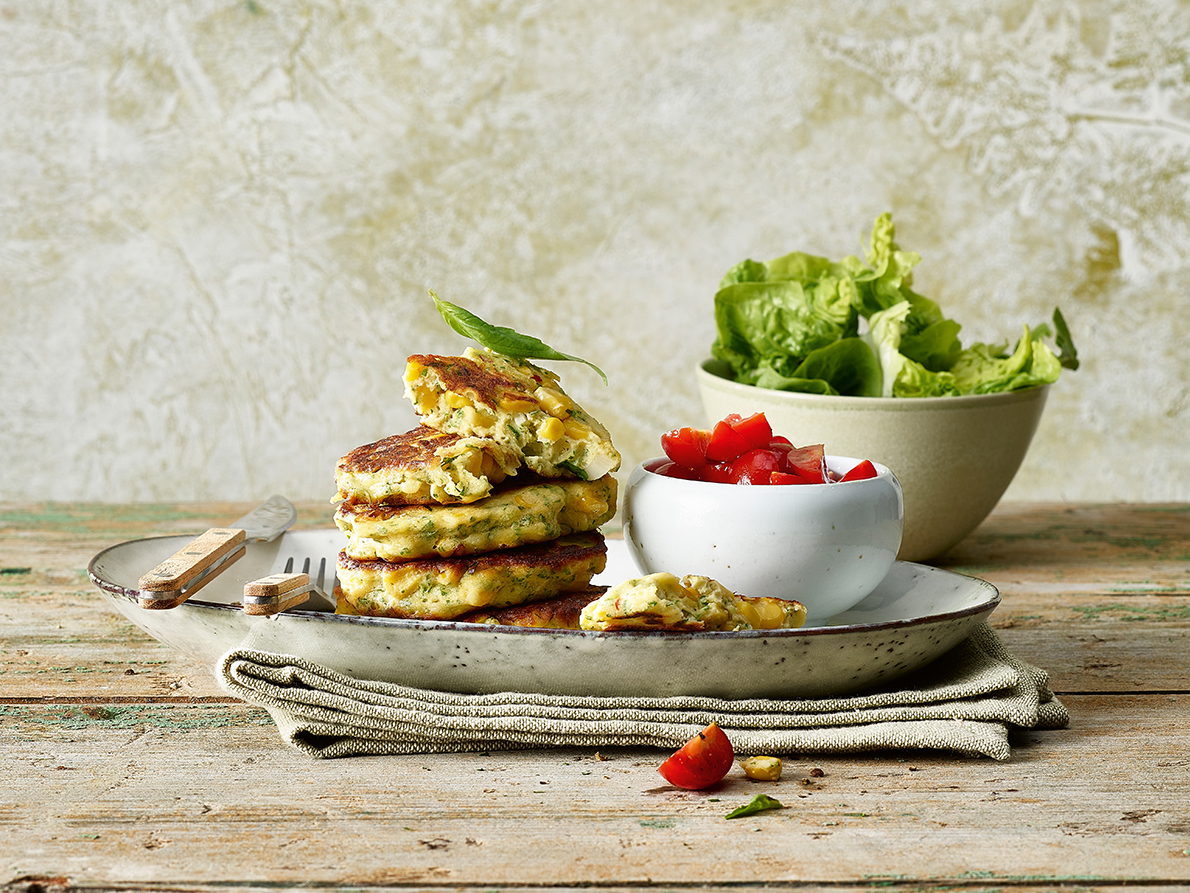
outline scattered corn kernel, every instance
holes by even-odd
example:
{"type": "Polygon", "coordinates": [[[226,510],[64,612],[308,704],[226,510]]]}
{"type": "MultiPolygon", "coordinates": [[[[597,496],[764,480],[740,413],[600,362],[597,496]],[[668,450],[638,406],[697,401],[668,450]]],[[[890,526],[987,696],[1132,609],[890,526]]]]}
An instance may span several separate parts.
{"type": "Polygon", "coordinates": [[[768,756],[752,756],[741,761],[740,765],[747,777],[754,780],[763,781],[777,781],[781,777],[782,763],[779,758],[768,756]]]}

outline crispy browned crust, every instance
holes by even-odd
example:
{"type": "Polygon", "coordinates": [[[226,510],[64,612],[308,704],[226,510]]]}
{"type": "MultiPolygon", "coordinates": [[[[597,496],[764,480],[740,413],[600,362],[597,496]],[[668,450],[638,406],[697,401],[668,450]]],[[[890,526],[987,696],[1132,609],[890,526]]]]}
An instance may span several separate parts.
{"type": "MultiPolygon", "coordinates": [[[[435,370],[445,390],[466,395],[493,408],[499,408],[501,397],[507,395],[525,395],[524,383],[494,370],[468,357],[459,356],[413,355],[407,361],[435,370]]],[[[533,373],[532,378],[538,385],[545,384],[545,379],[533,373]]]]}
{"type": "Polygon", "coordinates": [[[512,571],[517,569],[558,570],[570,564],[588,560],[597,555],[606,555],[607,548],[603,535],[597,532],[565,536],[548,542],[453,558],[426,558],[400,562],[392,562],[379,559],[354,559],[341,551],[338,558],[339,567],[349,570],[367,570],[382,571],[389,566],[435,574],[453,569],[459,575],[470,572],[486,572],[496,570],[512,571]]]}
{"type": "Polygon", "coordinates": [[[404,433],[389,436],[375,442],[358,447],[339,460],[338,466],[340,470],[358,473],[375,473],[388,468],[416,469],[430,464],[435,457],[436,450],[448,446],[461,439],[460,435],[440,431],[420,425],[404,433]]]}
{"type": "Polygon", "coordinates": [[[584,590],[564,594],[539,602],[494,609],[482,609],[458,617],[457,621],[509,626],[579,630],[581,612],[586,605],[603,595],[607,587],[599,586],[590,586],[584,590]]]}

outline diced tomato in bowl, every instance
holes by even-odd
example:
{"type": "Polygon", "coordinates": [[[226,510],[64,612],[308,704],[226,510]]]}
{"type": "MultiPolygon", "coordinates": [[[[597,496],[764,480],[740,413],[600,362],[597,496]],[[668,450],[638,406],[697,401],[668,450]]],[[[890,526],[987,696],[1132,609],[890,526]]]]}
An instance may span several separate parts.
{"type": "Polygon", "coordinates": [[[762,412],[750,416],[730,415],[709,428],[677,428],[662,437],[663,456],[640,463],[629,477],[624,493],[623,530],[629,553],[640,572],[706,575],[741,595],[797,599],[807,607],[807,625],[819,625],[857,603],[884,578],[896,557],[903,530],[903,501],[899,483],[891,470],[868,460],[828,454],[823,444],[796,445],[787,437],[774,432],[762,412]]]}
{"type": "Polygon", "coordinates": [[[827,465],[824,444],[797,447],[786,437],[775,434],[762,411],[746,417],[735,414],[728,415],[709,429],[686,427],[672,430],[661,435],[662,448],[671,463],[655,471],[674,477],[722,483],[753,485],[784,485],[829,483],[862,479],[876,476],[875,466],[866,459],[849,472],[833,475],[827,465]]]}

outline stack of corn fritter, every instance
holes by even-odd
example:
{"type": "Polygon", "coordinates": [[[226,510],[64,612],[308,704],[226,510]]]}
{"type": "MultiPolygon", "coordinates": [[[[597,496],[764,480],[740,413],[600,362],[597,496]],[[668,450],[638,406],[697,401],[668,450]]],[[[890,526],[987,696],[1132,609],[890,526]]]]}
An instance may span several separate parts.
{"type": "Polygon", "coordinates": [[[564,393],[555,374],[533,364],[484,350],[468,349],[463,356],[412,356],[406,367],[406,395],[413,403],[422,423],[412,430],[357,448],[339,460],[336,473],[339,506],[334,519],[348,540],[338,559],[339,612],[375,616],[444,620],[463,618],[470,612],[539,603],[573,592],[583,605],[599,594],[589,583],[606,565],[606,546],[598,528],[615,515],[617,491],[613,475],[621,460],[605,429],[564,393]]]}

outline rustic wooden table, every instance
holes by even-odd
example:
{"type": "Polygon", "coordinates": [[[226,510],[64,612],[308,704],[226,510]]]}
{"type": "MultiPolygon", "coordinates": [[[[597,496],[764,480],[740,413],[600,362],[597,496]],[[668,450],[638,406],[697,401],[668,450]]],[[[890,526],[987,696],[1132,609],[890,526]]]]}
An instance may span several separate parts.
{"type": "MultiPolygon", "coordinates": [[[[713,792],[689,793],[666,787],[654,770],[663,754],[645,750],[577,750],[316,761],[283,746],[267,714],[225,696],[208,669],[147,637],[107,606],[86,578],[90,556],[113,543],[159,533],[193,533],[241,515],[246,506],[7,505],[0,511],[0,889],[275,889],[279,886],[444,888],[499,887],[897,888],[1016,889],[1190,884],[1190,506],[1005,505],[939,565],[993,581],[1005,598],[991,619],[1011,651],[1046,669],[1072,717],[1068,730],[1016,733],[1008,762],[916,751],[846,757],[788,755],[783,780],[764,788],[788,807],[728,823],[724,813],[759,789],[737,772],[713,792]]],[[[301,526],[328,526],[327,507],[302,507],[301,526]]]]}

